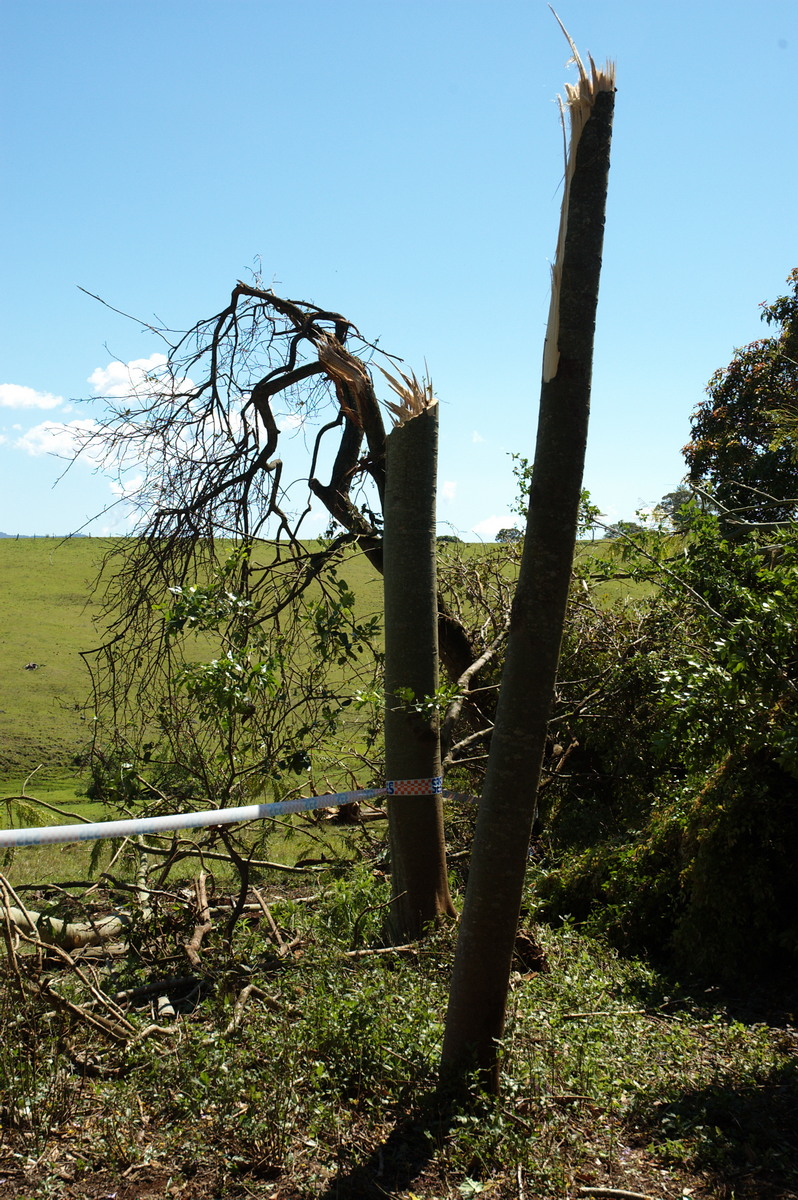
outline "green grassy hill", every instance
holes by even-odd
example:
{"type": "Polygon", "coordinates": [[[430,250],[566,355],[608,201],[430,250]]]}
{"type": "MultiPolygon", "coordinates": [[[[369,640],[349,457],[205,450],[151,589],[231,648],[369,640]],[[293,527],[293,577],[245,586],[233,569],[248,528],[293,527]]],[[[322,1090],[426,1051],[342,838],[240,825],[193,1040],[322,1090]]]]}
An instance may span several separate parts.
{"type": "MultiPolygon", "coordinates": [[[[36,769],[36,789],[76,777],[75,759],[89,745],[92,711],[84,707],[89,697],[89,677],[79,653],[100,644],[100,600],[93,595],[93,586],[103,557],[113,543],[105,539],[0,538],[0,594],[2,598],[2,619],[0,623],[0,650],[3,664],[0,673],[0,784],[7,790],[18,790],[27,776],[36,769]],[[32,662],[36,669],[25,669],[32,662]]],[[[381,606],[381,580],[362,556],[355,556],[341,571],[356,594],[360,613],[373,612],[381,606]]]]}
{"type": "MultiPolygon", "coordinates": [[[[18,790],[29,773],[37,769],[36,788],[76,779],[75,759],[87,748],[91,730],[91,710],[85,707],[89,696],[89,678],[79,653],[100,644],[100,603],[92,588],[103,557],[113,543],[106,539],[0,538],[0,593],[2,597],[0,695],[0,784],[7,790],[18,790]],[[29,663],[37,664],[35,669],[25,669],[29,663]]],[[[356,555],[340,570],[356,594],[358,615],[380,610],[382,601],[381,579],[362,556],[356,555]]],[[[470,556],[491,547],[461,544],[456,550],[470,556]]],[[[605,544],[583,544],[581,553],[593,554],[605,544]]]]}
{"type": "Polygon", "coordinates": [[[88,694],[88,678],[79,653],[97,644],[96,618],[99,606],[91,596],[92,582],[108,542],[102,539],[84,538],[64,541],[45,537],[0,540],[0,584],[2,599],[2,620],[0,624],[0,650],[3,659],[0,674],[0,779],[6,785],[20,785],[29,772],[40,766],[37,779],[50,781],[71,772],[73,760],[88,741],[87,714],[81,710],[88,694]],[[35,669],[25,669],[29,663],[37,664],[35,669]]]}

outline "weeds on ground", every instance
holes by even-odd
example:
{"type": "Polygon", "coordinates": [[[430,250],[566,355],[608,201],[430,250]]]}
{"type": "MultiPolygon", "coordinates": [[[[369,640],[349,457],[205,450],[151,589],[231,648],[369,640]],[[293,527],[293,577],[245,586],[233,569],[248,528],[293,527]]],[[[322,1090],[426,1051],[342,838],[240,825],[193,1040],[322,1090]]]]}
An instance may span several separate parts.
{"type": "Polygon", "coordinates": [[[0,1196],[45,1194],[56,1178],[64,1195],[87,1195],[89,1182],[104,1171],[139,1188],[146,1173],[159,1171],[210,1200],[250,1194],[298,1198],[397,1196],[434,1200],[489,1194],[497,1198],[577,1196],[580,1187],[618,1187],[661,1195],[663,1178],[671,1196],[700,1179],[707,1195],[767,1196],[762,1178],[746,1192],[752,1152],[785,1190],[798,1180],[798,1148],[782,1119],[797,1110],[798,1093],[791,1031],[746,1024],[693,1002],[642,964],[623,961],[603,941],[584,938],[571,928],[539,931],[549,970],[515,976],[503,1054],[503,1094],[465,1107],[436,1091],[436,1073],[455,931],[443,928],[408,952],[389,951],[381,942],[388,890],[385,877],[363,866],[293,895],[272,890],[247,906],[228,950],[217,919],[201,944],[201,962],[189,972],[183,948],[192,922],[164,921],[122,954],[109,948],[77,962],[81,973],[19,950],[6,955],[0,987],[0,1127],[0,1196]]]}

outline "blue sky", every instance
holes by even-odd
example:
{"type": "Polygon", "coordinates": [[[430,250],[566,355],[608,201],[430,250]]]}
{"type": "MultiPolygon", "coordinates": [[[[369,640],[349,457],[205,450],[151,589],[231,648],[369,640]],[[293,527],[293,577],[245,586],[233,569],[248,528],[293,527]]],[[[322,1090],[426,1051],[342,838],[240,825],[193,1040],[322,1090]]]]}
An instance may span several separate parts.
{"type": "MultiPolygon", "coordinates": [[[[154,337],[83,294],[78,284],[128,313],[181,329],[223,308],[232,286],[260,261],[264,278],[279,292],[341,311],[419,374],[428,368],[442,405],[439,517],[463,535],[491,537],[509,518],[514,489],[509,452],[532,454],[551,264],[559,214],[563,148],[555,97],[574,76],[563,34],[541,0],[8,0],[0,17],[3,160],[4,284],[0,298],[0,531],[26,534],[71,533],[115,498],[107,480],[79,461],[57,485],[67,433],[52,428],[91,419],[93,408],[72,403],[106,391],[124,364],[161,351],[154,337]]],[[[609,518],[628,517],[679,483],[690,416],[712,372],[729,361],[734,348],[763,334],[758,305],[783,292],[786,275],[798,262],[798,107],[798,7],[793,0],[559,0],[558,12],[582,52],[616,60],[618,90],[585,485],[609,518]]],[[[129,528],[122,505],[88,527],[97,534],[129,528]]]]}

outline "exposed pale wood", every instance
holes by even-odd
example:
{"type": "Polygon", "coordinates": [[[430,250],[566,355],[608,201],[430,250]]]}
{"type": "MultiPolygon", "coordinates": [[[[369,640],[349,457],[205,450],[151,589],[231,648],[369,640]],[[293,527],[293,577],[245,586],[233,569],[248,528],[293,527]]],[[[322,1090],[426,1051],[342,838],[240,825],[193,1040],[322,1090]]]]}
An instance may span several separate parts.
{"type": "Polygon", "coordinates": [[[90,923],[67,922],[55,917],[45,916],[33,910],[10,905],[0,900],[0,909],[14,924],[20,932],[38,934],[44,944],[59,946],[67,950],[99,945],[106,941],[116,938],[128,931],[131,925],[131,917],[127,914],[118,914],[99,918],[90,923]]]}
{"type": "Polygon", "coordinates": [[[588,55],[591,70],[589,75],[574,43],[557,14],[551,9],[569,43],[579,74],[577,85],[565,84],[566,101],[560,103],[564,128],[566,110],[570,121],[570,137],[565,159],[564,190],[554,263],[552,269],[552,286],[543,361],[543,382],[549,382],[557,373],[560,356],[559,344],[560,298],[566,235],[569,217],[571,187],[576,164],[577,149],[586,123],[593,111],[597,95],[602,91],[615,92],[615,64],[609,61],[601,71],[597,68],[592,56],[588,55]]]}
{"type": "Polygon", "coordinates": [[[607,1200],[656,1200],[651,1195],[622,1189],[607,1187],[581,1187],[578,1194],[585,1197],[601,1197],[607,1200]]]}
{"type": "Polygon", "coordinates": [[[198,968],[201,964],[199,951],[202,940],[212,927],[205,882],[208,874],[201,870],[195,882],[196,907],[198,919],[191,937],[185,945],[186,954],[192,966],[198,968]]]}

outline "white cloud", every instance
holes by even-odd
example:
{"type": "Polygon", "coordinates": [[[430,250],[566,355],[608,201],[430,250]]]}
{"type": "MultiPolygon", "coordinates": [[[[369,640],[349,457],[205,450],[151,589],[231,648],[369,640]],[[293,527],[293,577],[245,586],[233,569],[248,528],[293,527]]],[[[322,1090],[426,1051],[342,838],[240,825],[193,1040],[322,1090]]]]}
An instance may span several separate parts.
{"type": "Polygon", "coordinates": [[[27,386],[8,383],[0,384],[0,407],[49,409],[58,407],[64,403],[63,397],[44,392],[40,392],[27,386]]]}
{"type": "Polygon", "coordinates": [[[485,441],[484,437],[477,431],[473,431],[471,439],[473,444],[479,444],[485,441]]]}
{"type": "Polygon", "coordinates": [[[305,422],[305,417],[297,413],[289,413],[280,417],[277,421],[278,429],[282,432],[287,432],[302,428],[305,422]]]}
{"type": "Polygon", "coordinates": [[[110,483],[110,489],[113,494],[121,499],[134,495],[138,492],[144,482],[144,475],[137,475],[123,481],[115,481],[110,483]]]}
{"type": "Polygon", "coordinates": [[[448,502],[452,502],[456,499],[457,486],[458,486],[456,481],[444,481],[441,490],[443,498],[448,502]]]}
{"type": "Polygon", "coordinates": [[[620,511],[616,506],[610,505],[606,509],[601,515],[601,520],[606,524],[615,524],[621,517],[620,511]]]}
{"type": "Polygon", "coordinates": [[[91,419],[72,421],[68,424],[46,421],[33,427],[16,440],[15,446],[34,457],[51,454],[70,459],[75,456],[84,437],[96,428],[96,423],[91,419]]]}
{"type": "Polygon", "coordinates": [[[88,378],[88,382],[92,384],[97,394],[108,397],[124,397],[134,393],[139,386],[147,381],[147,377],[152,375],[166,364],[166,356],[160,353],[154,353],[147,359],[136,359],[129,362],[113,361],[105,367],[97,367],[88,378]]]}
{"type": "Polygon", "coordinates": [[[318,528],[329,524],[330,518],[329,513],[325,510],[314,508],[303,518],[303,529],[307,527],[318,528]]]}
{"type": "Polygon", "coordinates": [[[515,520],[512,516],[506,515],[494,516],[485,519],[474,526],[471,531],[484,540],[495,540],[496,534],[503,528],[515,527],[515,520]]]}
{"type": "Polygon", "coordinates": [[[109,398],[146,397],[155,393],[170,392],[188,392],[195,386],[188,377],[177,378],[168,371],[168,359],[164,354],[157,352],[146,358],[135,359],[128,362],[114,361],[103,367],[96,368],[88,378],[98,395],[109,398]]]}

